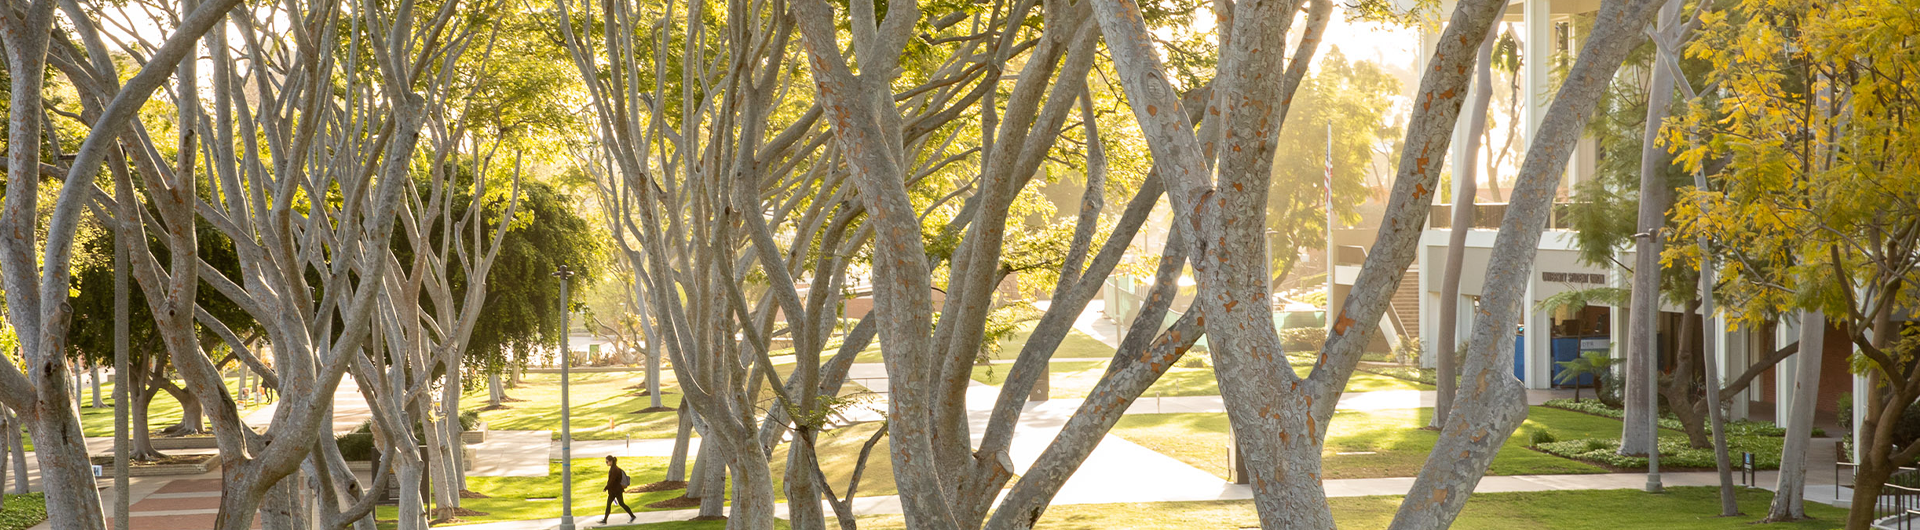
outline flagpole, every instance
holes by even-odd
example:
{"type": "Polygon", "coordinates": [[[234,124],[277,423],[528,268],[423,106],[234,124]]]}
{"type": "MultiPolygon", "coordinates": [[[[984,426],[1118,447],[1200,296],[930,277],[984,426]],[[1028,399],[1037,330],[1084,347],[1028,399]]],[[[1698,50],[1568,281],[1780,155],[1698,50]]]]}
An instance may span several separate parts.
{"type": "Polygon", "coordinates": [[[1326,322],[1330,327],[1336,322],[1336,318],[1332,313],[1334,292],[1336,259],[1334,238],[1335,218],[1332,183],[1333,176],[1332,155],[1333,135],[1332,121],[1327,120],[1327,147],[1323,182],[1325,193],[1326,219],[1326,257],[1327,263],[1325,293],[1326,322]]]}

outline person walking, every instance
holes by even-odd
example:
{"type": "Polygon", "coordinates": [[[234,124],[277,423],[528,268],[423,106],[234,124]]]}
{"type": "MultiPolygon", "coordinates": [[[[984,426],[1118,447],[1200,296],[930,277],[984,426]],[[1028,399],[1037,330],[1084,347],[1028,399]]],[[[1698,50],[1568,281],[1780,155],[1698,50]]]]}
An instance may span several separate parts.
{"type": "Polygon", "coordinates": [[[631,482],[630,476],[618,466],[616,457],[610,455],[605,458],[609,469],[608,481],[604,489],[608,495],[605,511],[600,523],[605,524],[610,516],[612,506],[617,502],[629,516],[630,523],[638,519],[624,500],[624,492],[631,482]]]}

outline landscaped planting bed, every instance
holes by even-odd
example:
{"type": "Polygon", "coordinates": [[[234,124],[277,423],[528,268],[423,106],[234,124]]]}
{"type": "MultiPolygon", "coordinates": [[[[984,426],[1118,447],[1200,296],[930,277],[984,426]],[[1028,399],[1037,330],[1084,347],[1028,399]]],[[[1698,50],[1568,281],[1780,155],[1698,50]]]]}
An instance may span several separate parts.
{"type": "MultiPolygon", "coordinates": [[[[1619,419],[1624,418],[1624,411],[1597,400],[1554,399],[1545,402],[1543,406],[1619,419]]],[[[1724,423],[1728,437],[1750,436],[1781,437],[1785,435],[1785,429],[1771,422],[1744,420],[1729,420],[1724,423]]],[[[1663,413],[1658,421],[1661,428],[1679,431],[1684,429],[1681,423],[1672,413],[1663,413]]],[[[1825,431],[1817,427],[1813,431],[1813,437],[1825,437],[1825,431]]]]}

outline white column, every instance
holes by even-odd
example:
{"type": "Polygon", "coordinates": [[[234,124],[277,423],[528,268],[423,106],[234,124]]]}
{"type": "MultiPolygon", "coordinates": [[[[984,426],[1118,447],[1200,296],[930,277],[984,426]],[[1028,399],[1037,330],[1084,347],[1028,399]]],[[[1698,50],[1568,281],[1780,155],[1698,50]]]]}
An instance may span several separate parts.
{"type": "Polygon", "coordinates": [[[1551,95],[1547,93],[1551,68],[1552,46],[1552,24],[1550,20],[1551,0],[1523,0],[1524,41],[1522,53],[1523,57],[1523,112],[1527,141],[1535,138],[1551,95]]]}
{"type": "Polygon", "coordinates": [[[1539,369],[1543,344],[1540,339],[1549,331],[1538,325],[1539,312],[1534,309],[1537,302],[1536,289],[1539,272],[1535,271],[1530,273],[1527,283],[1520,322],[1523,327],[1524,334],[1520,340],[1524,345],[1523,357],[1524,363],[1522,380],[1525,387],[1531,389],[1546,388],[1550,383],[1539,369]]]}
{"type": "Polygon", "coordinates": [[[1420,365],[1425,368],[1436,368],[1439,350],[1437,346],[1440,303],[1440,294],[1432,291],[1430,286],[1435,284],[1434,276],[1436,267],[1444,267],[1443,259],[1432,259],[1430,241],[1436,232],[1428,230],[1423,232],[1419,251],[1422,255],[1419,261],[1418,289],[1420,294],[1419,322],[1420,326],[1418,333],[1422,340],[1422,351],[1420,365]]]}
{"type": "MultiPolygon", "coordinates": [[[[1788,417],[1793,397],[1793,387],[1797,379],[1797,353],[1784,359],[1775,365],[1775,390],[1774,394],[1775,422],[1780,423],[1788,417]]],[[[1782,347],[1788,344],[1798,342],[1798,318],[1782,318],[1776,329],[1776,343],[1782,347]]]]}
{"type": "MultiPolygon", "coordinates": [[[[1745,372],[1752,363],[1748,354],[1750,343],[1750,330],[1726,332],[1725,319],[1724,314],[1719,317],[1720,324],[1718,328],[1724,333],[1724,339],[1719,346],[1723,377],[1722,384],[1730,382],[1733,377],[1745,372]]],[[[1728,400],[1728,411],[1727,420],[1748,419],[1748,405],[1752,398],[1751,383],[1747,389],[1737,393],[1728,400]]]]}

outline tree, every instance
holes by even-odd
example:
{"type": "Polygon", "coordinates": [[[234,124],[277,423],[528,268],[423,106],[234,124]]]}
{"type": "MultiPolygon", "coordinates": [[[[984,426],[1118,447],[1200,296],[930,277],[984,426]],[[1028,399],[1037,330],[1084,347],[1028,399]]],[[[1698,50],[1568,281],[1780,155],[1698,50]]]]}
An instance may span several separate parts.
{"type": "MultiPolygon", "coordinates": [[[[1447,423],[1458,383],[1455,351],[1459,350],[1456,336],[1458,325],[1460,295],[1459,288],[1464,261],[1466,237],[1473,226],[1478,192],[1475,161],[1483,130],[1487,130],[1488,108],[1492,99],[1493,52],[1498,33],[1490,29],[1480,44],[1475,61],[1476,69],[1475,81],[1472,91],[1473,101],[1463,117],[1469,120],[1464,135],[1466,142],[1459,151],[1463,156],[1454,161],[1451,220],[1446,258],[1441,281],[1436,363],[1437,394],[1431,427],[1439,428],[1447,423]]],[[[1497,180],[1497,175],[1489,165],[1488,180],[1497,180]]],[[[1497,17],[1493,23],[1496,27],[1502,23],[1497,17]]]]}
{"type": "MultiPolygon", "coordinates": [[[[38,0],[26,3],[10,3],[0,21],[0,44],[6,48],[9,78],[8,185],[0,231],[0,274],[4,274],[8,320],[19,333],[22,366],[10,360],[0,364],[0,399],[17,412],[32,431],[46,489],[49,518],[90,530],[102,529],[100,500],[93,483],[76,413],[66,405],[69,380],[65,359],[65,339],[72,311],[65,298],[71,279],[70,259],[81,212],[89,199],[102,161],[137,110],[174,71],[202,36],[239,2],[235,0],[210,1],[185,14],[164,44],[152,50],[149,65],[121,86],[116,76],[110,86],[112,100],[98,110],[85,142],[67,167],[46,167],[41,147],[45,79],[56,1],[38,0]],[[39,217],[39,177],[49,169],[56,175],[65,174],[51,216],[42,223],[39,217]]],[[[84,20],[77,7],[70,3],[69,17],[84,20]]],[[[95,60],[106,61],[104,48],[95,46],[95,60]]]]}
{"type": "Polygon", "coordinates": [[[1402,92],[1398,81],[1371,61],[1349,59],[1336,46],[1317,59],[1318,67],[1301,81],[1290,113],[1296,126],[1282,128],[1276,149],[1285,152],[1298,152],[1303,156],[1275,158],[1274,179],[1278,182],[1268,199],[1267,236],[1276,251],[1271,255],[1274,285],[1291,276],[1301,253],[1281,250],[1324,247],[1327,231],[1325,205],[1327,198],[1323,181],[1328,165],[1322,156],[1304,156],[1308,153],[1324,153],[1328,146],[1327,125],[1331,125],[1333,137],[1334,205],[1337,214],[1350,223],[1358,216],[1353,210],[1369,193],[1362,179],[1376,145],[1401,132],[1385,122],[1392,105],[1390,98],[1402,92]]]}
{"type": "MultiPolygon", "coordinates": [[[[1702,257],[1697,246],[1669,249],[1669,258],[1692,265],[1710,257],[1724,280],[1717,291],[1730,321],[1751,326],[1791,311],[1801,311],[1801,367],[1814,363],[1827,323],[1848,337],[1859,374],[1869,380],[1865,420],[1857,425],[1858,468],[1848,528],[1870,528],[1881,487],[1898,465],[1911,461],[1920,449],[1894,447],[1894,423],[1920,396],[1920,377],[1908,324],[1897,323],[1894,314],[1917,294],[1915,234],[1919,233],[1920,161],[1915,155],[1913,87],[1920,66],[1910,54],[1884,52],[1912,48],[1902,28],[1916,16],[1905,8],[1875,1],[1840,7],[1740,2],[1727,12],[1706,16],[1701,37],[1685,49],[1688,56],[1712,63],[1709,81],[1720,87],[1695,99],[1683,122],[1705,140],[1689,143],[1678,126],[1670,133],[1685,165],[1710,177],[1714,188],[1691,190],[1676,205],[1683,236],[1710,238],[1714,254],[1702,257]]],[[[1802,386],[1793,408],[1780,488],[1767,519],[1798,519],[1804,470],[1786,468],[1810,425],[1800,421],[1812,390],[1802,386]]]]}
{"type": "Polygon", "coordinates": [[[1579,391],[1580,387],[1577,382],[1581,376],[1592,376],[1596,395],[1604,385],[1602,383],[1611,372],[1613,359],[1607,352],[1591,351],[1586,351],[1572,361],[1562,361],[1555,363],[1562,367],[1562,371],[1555,378],[1556,383],[1574,385],[1576,392],[1573,400],[1579,401],[1579,391]]]}
{"type": "MultiPolygon", "coordinates": [[[[165,391],[181,403],[184,415],[180,424],[166,429],[163,434],[198,434],[203,422],[202,406],[194,394],[168,378],[170,358],[159,345],[159,332],[143,292],[132,292],[129,318],[131,357],[126,379],[132,426],[130,460],[149,461],[162,456],[151,444],[148,420],[149,405],[158,392],[165,391]]],[[[77,264],[70,303],[76,309],[68,340],[75,353],[94,365],[115,363],[113,270],[111,253],[115,251],[112,232],[109,227],[87,231],[76,259],[77,264]]],[[[227,325],[227,331],[239,337],[258,337],[264,332],[243,310],[217,293],[204,291],[197,293],[197,306],[227,325]]],[[[238,263],[231,247],[210,236],[216,233],[206,222],[199,222],[198,254],[209,265],[230,274],[238,274],[238,263]]],[[[240,356],[229,352],[216,363],[223,370],[239,363],[240,356]]],[[[155,255],[166,256],[165,246],[157,241],[147,245],[155,255]]],[[[214,332],[202,327],[202,342],[218,344],[224,339],[206,336],[214,332]]]]}
{"type": "MultiPolygon", "coordinates": [[[[1407,264],[1439,170],[1426,155],[1445,150],[1472,58],[1467,50],[1478,45],[1501,5],[1460,2],[1436,51],[1433,72],[1425,75],[1387,220],[1350,299],[1321,352],[1321,362],[1305,380],[1269,361],[1280,353],[1270,324],[1248,322],[1253,314],[1266,315],[1261,303],[1234,313],[1240,302],[1266,298],[1249,290],[1245,279],[1265,261],[1229,259],[1233,248],[1248,248],[1246,228],[1230,229],[1224,219],[1243,220],[1249,213],[1235,206],[1237,193],[1265,193],[1264,174],[1245,162],[1272,157],[1267,135],[1257,133],[1285,106],[1276,105],[1286,83],[1269,83],[1260,90],[1215,84],[1216,97],[1228,122],[1219,126],[1231,141],[1221,152],[1219,188],[1212,188],[1201,142],[1159,110],[1178,108],[1130,3],[1096,2],[1096,10],[1135,110],[1175,198],[1176,227],[1196,230],[1195,266],[1222,387],[1241,447],[1248,449],[1257,506],[1266,526],[1300,525],[1332,527],[1317,479],[1318,440],[1370,327],[1352,324],[1376,319],[1407,264]],[[1207,245],[1219,237],[1224,245],[1207,245]]],[[[1602,6],[1601,19],[1534,143],[1501,234],[1487,284],[1495,286],[1477,326],[1467,372],[1485,382],[1464,393],[1455,413],[1460,421],[1443,427],[1441,439],[1412,492],[1394,524],[1402,528],[1444,527],[1453,518],[1493,456],[1488,444],[1497,446],[1525,414],[1518,382],[1502,373],[1506,347],[1525,274],[1545,220],[1553,183],[1608,77],[1615,70],[1653,7],[1652,2],[1608,2],[1602,6]]],[[[1283,71],[1275,65],[1240,61],[1252,59],[1278,62],[1279,48],[1246,36],[1238,24],[1281,24],[1292,17],[1233,13],[1234,31],[1221,63],[1221,78],[1283,71]]]]}

